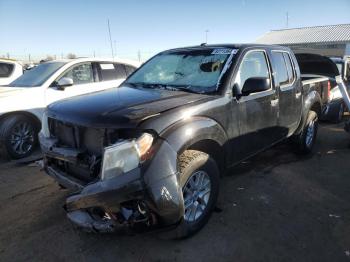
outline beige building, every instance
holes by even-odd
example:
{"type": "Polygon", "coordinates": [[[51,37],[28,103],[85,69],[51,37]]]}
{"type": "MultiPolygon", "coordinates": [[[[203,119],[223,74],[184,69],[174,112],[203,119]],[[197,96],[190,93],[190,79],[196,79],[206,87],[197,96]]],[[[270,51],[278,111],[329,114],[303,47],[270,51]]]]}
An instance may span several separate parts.
{"type": "Polygon", "coordinates": [[[296,53],[304,52],[321,54],[328,56],[338,56],[336,57],[350,56],[350,24],[340,24],[338,25],[332,25],[296,28],[277,30],[273,30],[260,37],[256,40],[257,43],[268,44],[276,44],[290,47],[296,53]]]}

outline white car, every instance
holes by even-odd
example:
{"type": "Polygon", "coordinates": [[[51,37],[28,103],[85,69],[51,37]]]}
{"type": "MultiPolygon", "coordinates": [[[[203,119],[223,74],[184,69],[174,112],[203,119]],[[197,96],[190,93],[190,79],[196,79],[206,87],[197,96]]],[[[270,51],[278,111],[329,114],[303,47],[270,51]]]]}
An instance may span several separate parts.
{"type": "Polygon", "coordinates": [[[0,154],[8,157],[17,159],[25,157],[31,154],[37,142],[37,134],[41,127],[41,121],[43,112],[47,105],[59,100],[75,96],[98,91],[118,86],[139,66],[138,62],[123,60],[109,60],[85,58],[80,58],[72,60],[57,60],[43,63],[25,73],[7,86],[0,87],[0,154]]]}
{"type": "Polygon", "coordinates": [[[23,66],[19,63],[15,61],[6,59],[0,59],[0,86],[3,85],[7,85],[16,79],[23,74],[23,66]]]}

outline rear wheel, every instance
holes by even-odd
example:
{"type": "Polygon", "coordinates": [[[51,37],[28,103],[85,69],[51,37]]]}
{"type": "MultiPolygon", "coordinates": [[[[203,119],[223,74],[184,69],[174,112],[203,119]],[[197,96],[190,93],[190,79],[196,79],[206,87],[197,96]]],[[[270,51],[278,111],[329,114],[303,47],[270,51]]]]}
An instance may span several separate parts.
{"type": "Polygon", "coordinates": [[[344,109],[344,104],[342,103],[340,103],[339,108],[337,114],[337,116],[335,120],[336,123],[340,123],[342,121],[344,113],[345,107],[344,109]]]}
{"type": "Polygon", "coordinates": [[[184,238],[192,235],[201,229],[208,221],[215,206],[217,200],[219,189],[219,170],[214,160],[206,153],[194,150],[188,150],[179,156],[180,181],[184,202],[184,215],[177,231],[177,238],[184,238]]]}
{"type": "Polygon", "coordinates": [[[2,153],[5,157],[17,159],[23,158],[29,156],[33,151],[37,143],[37,130],[35,124],[28,118],[24,116],[16,115],[7,118],[1,122],[0,127],[0,140],[3,141],[2,149],[2,153]]]}
{"type": "Polygon", "coordinates": [[[308,114],[306,122],[304,127],[301,133],[293,138],[296,144],[297,148],[300,153],[306,154],[312,152],[313,147],[315,143],[316,138],[318,129],[318,116],[316,112],[310,110],[308,114]]]}

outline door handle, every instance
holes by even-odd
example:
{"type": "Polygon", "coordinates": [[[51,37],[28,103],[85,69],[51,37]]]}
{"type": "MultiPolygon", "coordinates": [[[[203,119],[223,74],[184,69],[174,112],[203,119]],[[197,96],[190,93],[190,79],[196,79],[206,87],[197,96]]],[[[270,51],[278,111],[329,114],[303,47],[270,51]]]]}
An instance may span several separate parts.
{"type": "Polygon", "coordinates": [[[301,92],[299,92],[295,94],[296,99],[299,99],[301,95],[301,92]]]}
{"type": "Polygon", "coordinates": [[[273,106],[274,107],[278,105],[279,101],[279,99],[273,99],[275,100],[271,100],[271,106],[273,106]]]}

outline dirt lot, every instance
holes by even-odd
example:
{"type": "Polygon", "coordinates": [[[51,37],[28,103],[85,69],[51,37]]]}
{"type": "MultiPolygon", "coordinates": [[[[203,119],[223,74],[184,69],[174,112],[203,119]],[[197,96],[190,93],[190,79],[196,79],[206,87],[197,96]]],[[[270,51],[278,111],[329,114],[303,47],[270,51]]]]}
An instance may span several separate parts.
{"type": "Polygon", "coordinates": [[[223,211],[214,213],[208,225],[194,237],[181,241],[162,240],[155,234],[128,236],[87,234],[73,228],[66,218],[62,205],[68,192],[60,189],[55,183],[35,166],[20,166],[13,163],[0,163],[0,261],[14,260],[25,261],[31,260],[136,261],[327,261],[350,261],[350,151],[348,147],[350,136],[343,132],[341,125],[323,125],[319,132],[318,143],[314,155],[309,157],[299,157],[292,153],[288,145],[280,145],[231,170],[222,182],[219,206],[223,211]]]}

